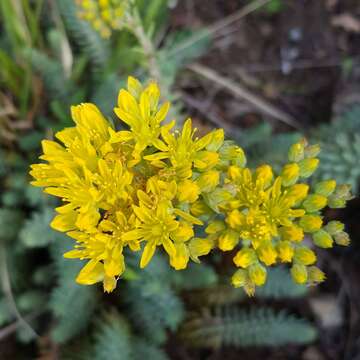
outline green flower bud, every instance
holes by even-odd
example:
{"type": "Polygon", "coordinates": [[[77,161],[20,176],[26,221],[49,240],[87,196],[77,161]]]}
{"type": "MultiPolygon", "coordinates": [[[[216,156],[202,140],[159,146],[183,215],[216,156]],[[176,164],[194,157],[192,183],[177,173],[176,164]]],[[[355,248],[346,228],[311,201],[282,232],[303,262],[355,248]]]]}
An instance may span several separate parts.
{"type": "Polygon", "coordinates": [[[315,263],[316,261],[316,256],[314,252],[310,249],[306,247],[298,247],[295,251],[294,256],[294,260],[298,263],[304,265],[311,265],[315,263]]]}
{"type": "Polygon", "coordinates": [[[208,234],[214,234],[221,231],[225,230],[226,226],[225,223],[221,220],[214,220],[206,227],[205,232],[208,234]]]}
{"type": "Polygon", "coordinates": [[[315,212],[322,209],[323,208],[327,205],[327,198],[324,196],[316,194],[311,194],[304,200],[303,205],[304,209],[308,212],[315,212]]]}
{"type": "Polygon", "coordinates": [[[297,181],[299,177],[300,169],[297,163],[291,163],[290,164],[286,164],[283,168],[281,172],[282,184],[284,186],[289,186],[294,185],[297,181]]]}
{"type": "Polygon", "coordinates": [[[350,243],[350,238],[348,234],[346,232],[342,231],[334,235],[334,239],[336,243],[337,244],[341,246],[348,246],[350,243]]]}
{"type": "Polygon", "coordinates": [[[271,183],[273,179],[273,172],[271,166],[265,164],[258,167],[257,168],[255,172],[255,175],[256,179],[262,180],[265,188],[267,188],[271,183]]]}
{"type": "Polygon", "coordinates": [[[248,277],[246,270],[240,269],[238,269],[233,275],[231,280],[232,282],[232,284],[235,288],[242,287],[246,284],[248,277]]]}
{"type": "Polygon", "coordinates": [[[308,280],[310,283],[317,284],[323,282],[326,278],[325,273],[315,266],[311,266],[307,268],[308,276],[308,280]]]}
{"type": "Polygon", "coordinates": [[[313,144],[315,145],[310,145],[305,147],[305,158],[315,158],[320,152],[320,146],[317,144],[313,144]]]}
{"type": "Polygon", "coordinates": [[[219,184],[220,178],[220,174],[218,171],[214,170],[203,172],[197,180],[197,184],[203,192],[208,192],[212,190],[219,184]]]}
{"type": "Polygon", "coordinates": [[[334,221],[330,221],[324,228],[330,235],[334,235],[344,230],[344,224],[338,221],[332,220],[334,221]]]}
{"type": "Polygon", "coordinates": [[[315,193],[323,196],[327,197],[333,193],[335,189],[336,185],[336,181],[334,180],[327,180],[319,182],[315,186],[315,193]]]}
{"type": "Polygon", "coordinates": [[[252,282],[257,286],[261,286],[265,284],[267,276],[267,273],[265,267],[259,264],[255,264],[251,266],[250,266],[248,270],[249,276],[252,282]]]}
{"type": "Polygon", "coordinates": [[[299,224],[303,229],[306,232],[311,233],[320,230],[320,229],[322,225],[322,220],[319,216],[315,215],[305,215],[300,219],[299,224]]]}
{"type": "Polygon", "coordinates": [[[312,238],[315,245],[322,248],[331,248],[333,245],[333,240],[330,234],[324,230],[322,229],[313,234],[312,238]]]}
{"type": "Polygon", "coordinates": [[[222,233],[219,238],[219,242],[218,245],[221,251],[229,251],[234,249],[234,248],[237,244],[239,240],[239,233],[231,229],[228,229],[222,233]]]}
{"type": "Polygon", "coordinates": [[[337,186],[334,195],[335,197],[344,199],[348,201],[349,200],[353,199],[353,195],[351,193],[351,185],[347,184],[341,184],[337,186]]]}
{"type": "Polygon", "coordinates": [[[301,142],[300,142],[293,144],[290,148],[288,153],[288,157],[290,162],[299,162],[299,161],[304,159],[304,154],[305,144],[301,142]]]}
{"type": "Polygon", "coordinates": [[[291,268],[290,273],[291,271],[291,275],[295,283],[300,284],[305,284],[307,280],[308,276],[306,266],[299,264],[294,264],[291,268]]]}
{"type": "Polygon", "coordinates": [[[328,202],[328,206],[333,209],[345,208],[346,206],[346,200],[341,198],[337,198],[333,195],[329,197],[328,202]]]}
{"type": "Polygon", "coordinates": [[[247,268],[248,267],[252,264],[257,261],[257,257],[255,252],[253,249],[249,248],[243,248],[239,251],[238,251],[233,260],[237,267],[247,268]]]}
{"type": "Polygon", "coordinates": [[[302,160],[298,163],[300,168],[300,176],[306,178],[310,177],[313,174],[317,168],[319,164],[319,159],[315,158],[307,158],[303,160],[302,160]]]}

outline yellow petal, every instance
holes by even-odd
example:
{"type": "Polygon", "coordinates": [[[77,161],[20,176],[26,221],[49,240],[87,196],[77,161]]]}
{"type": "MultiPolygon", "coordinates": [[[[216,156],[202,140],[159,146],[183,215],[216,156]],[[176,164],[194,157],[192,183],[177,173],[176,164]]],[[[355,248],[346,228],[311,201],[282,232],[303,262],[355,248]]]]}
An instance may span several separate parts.
{"type": "Polygon", "coordinates": [[[91,285],[103,280],[104,274],[104,268],[102,263],[95,259],[92,259],[84,266],[78,275],[76,279],[76,282],[80,284],[87,285],[91,285]]]}
{"type": "Polygon", "coordinates": [[[152,242],[148,242],[145,247],[143,252],[142,255],[140,263],[140,268],[145,268],[153,256],[155,252],[156,248],[156,243],[152,242]]]}

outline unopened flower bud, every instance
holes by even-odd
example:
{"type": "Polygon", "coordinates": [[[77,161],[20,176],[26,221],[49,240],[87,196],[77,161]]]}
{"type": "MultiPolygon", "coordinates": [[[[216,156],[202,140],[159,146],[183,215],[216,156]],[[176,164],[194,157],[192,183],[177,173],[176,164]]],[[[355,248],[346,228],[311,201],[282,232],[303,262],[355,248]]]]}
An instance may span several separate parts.
{"type": "Polygon", "coordinates": [[[307,158],[303,160],[302,160],[298,163],[300,168],[300,176],[306,178],[310,177],[313,174],[317,168],[319,164],[319,159],[315,158],[307,158]]]}
{"type": "Polygon", "coordinates": [[[257,263],[249,267],[248,271],[250,279],[251,279],[253,283],[257,286],[261,286],[265,284],[267,276],[267,273],[265,267],[257,263]]]}
{"type": "Polygon", "coordinates": [[[244,216],[239,210],[235,209],[228,214],[228,215],[226,219],[227,225],[228,223],[231,228],[235,229],[241,225],[243,220],[244,216]]]}
{"type": "Polygon", "coordinates": [[[308,276],[306,266],[299,264],[294,264],[291,268],[290,272],[293,279],[297,284],[305,284],[307,280],[308,276]]]}
{"type": "Polygon", "coordinates": [[[286,164],[283,168],[281,172],[282,184],[285,186],[289,186],[294,185],[297,181],[299,177],[300,171],[299,165],[296,163],[289,163],[291,164],[286,164]]]}
{"type": "Polygon", "coordinates": [[[315,186],[315,193],[323,196],[327,197],[333,193],[335,189],[336,185],[336,181],[334,180],[327,180],[319,182],[315,186]]]}
{"type": "Polygon", "coordinates": [[[305,157],[308,158],[315,158],[320,152],[320,146],[317,144],[313,144],[315,145],[309,145],[305,147],[305,157]]]}
{"type": "Polygon", "coordinates": [[[304,200],[303,205],[304,209],[308,212],[315,212],[322,209],[323,208],[327,205],[327,198],[324,196],[316,194],[311,194],[304,200]]]}
{"type": "Polygon", "coordinates": [[[334,235],[334,239],[336,243],[337,244],[343,246],[348,246],[350,243],[350,238],[348,234],[346,232],[342,231],[334,235]]]}
{"type": "Polygon", "coordinates": [[[290,147],[288,154],[288,157],[290,162],[299,162],[299,161],[304,159],[304,151],[305,147],[303,142],[299,142],[294,144],[290,147]]]}
{"type": "Polygon", "coordinates": [[[239,251],[238,251],[233,260],[237,267],[247,268],[257,260],[256,254],[254,250],[250,248],[243,248],[239,251]]]}
{"type": "Polygon", "coordinates": [[[229,251],[234,249],[234,248],[237,244],[239,240],[239,233],[231,229],[228,229],[222,233],[219,238],[219,242],[218,244],[219,248],[223,251],[229,251]]]}
{"type": "Polygon", "coordinates": [[[326,278],[325,273],[317,267],[315,266],[311,266],[307,268],[308,276],[308,280],[310,283],[317,284],[323,282],[326,278]]]}
{"type": "Polygon", "coordinates": [[[330,234],[326,231],[322,229],[318,230],[320,231],[315,232],[312,236],[314,244],[319,247],[324,248],[331,248],[333,245],[333,240],[330,234]]]}
{"type": "Polygon", "coordinates": [[[296,249],[295,250],[294,256],[294,260],[299,263],[305,265],[310,265],[314,264],[316,260],[316,256],[314,252],[310,249],[304,246],[303,247],[299,247],[296,249]]]}
{"type": "Polygon", "coordinates": [[[263,181],[264,187],[266,188],[271,184],[273,177],[273,172],[271,166],[265,164],[260,166],[256,169],[255,174],[256,179],[261,179],[259,180],[263,181]]]}
{"type": "Polygon", "coordinates": [[[293,247],[289,241],[280,241],[277,245],[277,249],[278,255],[282,263],[283,262],[291,262],[294,254],[294,250],[293,247]]]}
{"type": "Polygon", "coordinates": [[[302,200],[306,198],[308,194],[309,189],[309,185],[305,184],[296,184],[288,188],[287,198],[288,197],[294,198],[293,199],[295,204],[302,200]]]}
{"type": "Polygon", "coordinates": [[[345,208],[346,206],[346,200],[341,198],[337,198],[333,195],[329,197],[328,202],[328,206],[333,209],[345,208]]]}
{"type": "Polygon", "coordinates": [[[194,182],[190,180],[187,179],[178,184],[177,190],[178,198],[180,202],[188,202],[192,203],[196,201],[198,198],[200,191],[200,189],[198,185],[194,182]]]}
{"type": "Polygon", "coordinates": [[[221,231],[225,230],[226,226],[225,223],[221,220],[214,220],[206,227],[205,232],[208,234],[214,234],[221,231]]]}
{"type": "Polygon", "coordinates": [[[276,262],[277,254],[277,253],[273,245],[271,244],[263,244],[265,245],[261,245],[257,250],[257,253],[259,258],[265,265],[269,266],[275,263],[276,262]]]}
{"type": "Polygon", "coordinates": [[[327,224],[324,228],[330,235],[334,235],[344,230],[344,224],[339,221],[334,220],[327,223],[327,224]]]}
{"type": "Polygon", "coordinates": [[[241,175],[242,169],[240,167],[233,165],[228,167],[228,175],[231,180],[233,180],[238,179],[241,175]]]}
{"type": "Polygon", "coordinates": [[[285,227],[281,227],[279,230],[280,235],[282,240],[294,242],[300,242],[302,241],[304,237],[304,233],[302,228],[295,225],[291,225],[293,226],[285,227]]]}
{"type": "Polygon", "coordinates": [[[232,285],[236,288],[245,286],[246,283],[248,278],[248,275],[246,271],[247,270],[239,269],[233,274],[231,281],[232,281],[232,285]]]}
{"type": "Polygon", "coordinates": [[[317,231],[321,228],[322,224],[322,219],[319,217],[321,216],[313,215],[305,215],[300,219],[299,224],[303,229],[306,232],[311,233],[317,231]]]}
{"type": "Polygon", "coordinates": [[[214,170],[203,172],[197,180],[197,183],[200,188],[203,192],[208,192],[214,189],[219,183],[220,178],[220,174],[219,172],[214,170]]]}

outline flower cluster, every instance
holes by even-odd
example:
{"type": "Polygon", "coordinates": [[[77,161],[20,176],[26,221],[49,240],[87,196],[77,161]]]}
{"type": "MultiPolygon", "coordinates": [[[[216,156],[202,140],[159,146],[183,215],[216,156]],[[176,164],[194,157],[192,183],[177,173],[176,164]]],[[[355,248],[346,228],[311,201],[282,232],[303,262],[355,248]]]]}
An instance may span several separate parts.
{"type": "Polygon", "coordinates": [[[56,209],[57,214],[51,224],[54,229],[64,232],[76,241],[75,248],[63,256],[89,260],[77,276],[77,283],[90,285],[102,281],[106,292],[112,291],[125,268],[124,248],[142,252],[140,268],[147,266],[158,246],[162,247],[169,256],[170,265],[177,270],[185,269],[190,259],[199,263],[199,257],[207,255],[214,247],[226,252],[239,247],[233,262],[239,267],[232,279],[234,286],[242,286],[248,294],[253,294],[256,286],[262,286],[266,280],[266,268],[279,262],[290,263],[293,279],[299,283],[316,283],[324,280],[324,275],[314,264],[317,258],[310,245],[304,245],[305,235],[310,235],[314,245],[324,248],[332,247],[334,242],[346,246],[350,241],[340,222],[332,221],[323,227],[321,211],[325,206],[342,207],[351,197],[348,186],[338,185],[332,180],[320,182],[312,189],[303,181],[315,171],[319,161],[316,157],[319,150],[318,146],[310,146],[304,141],[293,145],[289,153],[289,162],[276,177],[270,165],[263,165],[254,170],[247,168],[245,154],[240,147],[224,139],[223,129],[215,130],[201,138],[197,138],[190,119],[186,120],[181,130],[175,129],[175,121],[165,122],[170,104],[160,102],[160,90],[153,81],[144,87],[136,78],[129,77],[127,89],[120,89],[115,113],[129,129],[117,131],[94,104],[82,104],[71,108],[75,126],[58,132],[56,136],[59,142],[47,140],[42,141],[44,163],[32,165],[33,185],[44,187],[46,193],[59,197],[65,203],[56,209]],[[205,230],[206,237],[196,235],[205,230]]]}
{"type": "Polygon", "coordinates": [[[95,30],[99,32],[101,36],[105,38],[109,38],[113,30],[118,30],[122,28],[123,24],[123,20],[128,4],[128,0],[76,0],[79,8],[79,17],[89,22],[95,30]]]}

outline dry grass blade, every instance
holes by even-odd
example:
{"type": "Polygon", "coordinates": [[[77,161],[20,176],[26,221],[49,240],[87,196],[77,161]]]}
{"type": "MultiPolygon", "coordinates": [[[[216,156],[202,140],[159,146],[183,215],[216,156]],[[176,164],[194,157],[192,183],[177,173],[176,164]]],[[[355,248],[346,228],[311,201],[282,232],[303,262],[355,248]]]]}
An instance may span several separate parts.
{"type": "Polygon", "coordinates": [[[297,129],[301,129],[300,125],[292,116],[277,108],[263,99],[249,91],[241,85],[232,81],[232,80],[226,78],[209,68],[200,64],[193,64],[188,66],[189,69],[205,78],[214,82],[230,92],[236,97],[240,98],[248,102],[265,114],[269,115],[273,118],[281,121],[297,129]]]}

